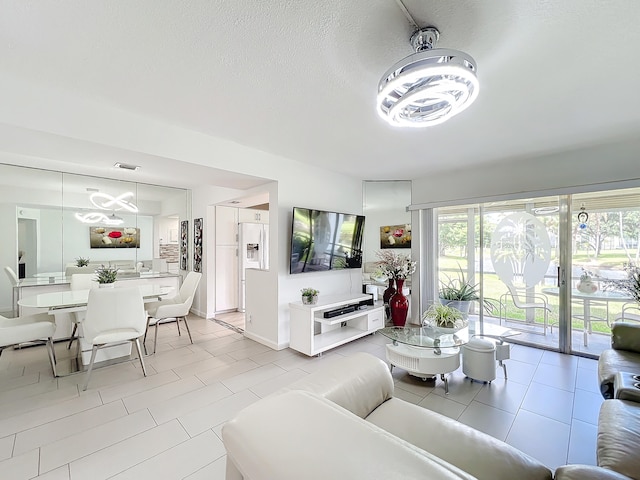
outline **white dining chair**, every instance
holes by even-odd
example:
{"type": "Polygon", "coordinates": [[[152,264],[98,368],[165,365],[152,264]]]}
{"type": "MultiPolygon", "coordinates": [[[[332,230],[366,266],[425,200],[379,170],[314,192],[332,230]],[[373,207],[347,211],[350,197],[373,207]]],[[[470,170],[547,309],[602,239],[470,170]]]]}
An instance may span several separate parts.
{"type": "Polygon", "coordinates": [[[53,337],[56,327],[54,319],[47,313],[39,313],[10,319],[0,316],[0,357],[5,348],[23,343],[41,341],[46,342],[48,353],[54,377],[57,377],[56,366],[56,361],[53,343],[53,337]]]}
{"type": "Polygon", "coordinates": [[[135,344],[144,376],[147,375],[141,350],[139,339],[145,333],[146,323],[146,317],[142,295],[138,287],[130,288],[102,288],[90,290],[88,300],[86,315],[82,325],[83,337],[92,347],[92,353],[83,390],[87,389],[96,356],[98,349],[115,344],[130,342],[135,344]]]}
{"type": "Polygon", "coordinates": [[[180,320],[184,321],[185,326],[189,336],[190,341],[193,345],[193,341],[187,319],[193,301],[193,297],[188,297],[183,303],[162,305],[158,307],[154,316],[148,318],[148,326],[155,326],[154,343],[154,349],[153,353],[155,354],[157,349],[157,345],[158,329],[160,324],[174,321],[175,318],[178,329],[178,334],[181,335],[179,324],[180,320]]]}
{"type": "MultiPolygon", "coordinates": [[[[99,287],[94,273],[88,274],[75,273],[71,276],[70,283],[70,290],[89,290],[99,287]]],[[[70,349],[74,340],[77,339],[76,334],[79,324],[84,320],[86,313],[86,309],[82,309],[77,311],[74,311],[71,320],[73,326],[67,349],[70,349]]]]}
{"type": "Polygon", "coordinates": [[[14,270],[10,266],[5,266],[4,269],[10,282],[12,286],[12,315],[14,318],[17,314],[16,308],[17,302],[16,293],[19,280],[14,270]]]}
{"type": "MultiPolygon", "coordinates": [[[[155,338],[157,339],[157,322],[159,318],[163,324],[175,320],[177,324],[179,336],[180,332],[179,320],[181,317],[184,321],[191,339],[191,337],[186,318],[191,307],[198,286],[202,276],[200,272],[189,272],[185,278],[179,291],[174,297],[153,302],[146,303],[146,307],[148,318],[147,330],[142,343],[145,344],[149,326],[156,326],[155,338]],[[159,315],[157,311],[160,306],[176,305],[182,305],[183,309],[178,309],[181,313],[188,302],[188,308],[186,313],[178,316],[168,316],[168,310],[163,310],[159,315]]],[[[156,350],[156,346],[154,344],[154,354],[156,350]]]]}

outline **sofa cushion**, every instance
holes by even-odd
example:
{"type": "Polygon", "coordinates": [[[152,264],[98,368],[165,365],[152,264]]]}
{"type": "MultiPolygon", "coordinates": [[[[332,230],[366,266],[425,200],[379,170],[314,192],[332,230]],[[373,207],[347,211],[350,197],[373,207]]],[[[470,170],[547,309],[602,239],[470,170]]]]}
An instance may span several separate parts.
{"type": "Polygon", "coordinates": [[[301,390],[312,392],[328,399],[362,418],[364,418],[380,404],[392,397],[394,388],[393,380],[386,364],[380,359],[370,354],[361,352],[350,356],[330,360],[317,371],[283,389],[282,391],[301,390]]]}
{"type": "Polygon", "coordinates": [[[628,401],[612,399],[604,401],[599,412],[597,443],[597,451],[598,465],[635,479],[640,479],[640,404],[628,401]]]}
{"type": "Polygon", "coordinates": [[[586,465],[565,465],[559,467],[556,471],[554,476],[555,480],[628,480],[628,477],[625,476],[613,471],[596,466],[586,465]]]}
{"type": "Polygon", "coordinates": [[[541,463],[513,447],[486,434],[445,416],[394,397],[381,405],[368,416],[366,420],[420,448],[450,463],[480,479],[508,480],[519,479],[530,479],[551,480],[552,472],[541,463]]]}
{"type": "Polygon", "coordinates": [[[613,387],[615,374],[621,371],[633,373],[640,373],[640,353],[626,350],[607,349],[602,352],[598,361],[598,374],[602,395],[606,398],[613,398],[613,387]]]}
{"type": "Polygon", "coordinates": [[[223,439],[229,458],[243,478],[253,480],[301,480],[347,479],[352,480],[424,478],[450,480],[470,479],[474,477],[367,422],[341,407],[317,395],[302,391],[291,391],[262,399],[241,411],[235,418],[224,425],[222,432],[223,439]]]}

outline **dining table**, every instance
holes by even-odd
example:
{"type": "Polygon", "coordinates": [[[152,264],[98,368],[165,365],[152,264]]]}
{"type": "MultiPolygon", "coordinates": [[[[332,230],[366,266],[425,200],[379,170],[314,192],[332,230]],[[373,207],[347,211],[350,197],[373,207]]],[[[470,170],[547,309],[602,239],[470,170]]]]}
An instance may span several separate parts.
{"type": "MultiPolygon", "coordinates": [[[[614,290],[597,290],[594,292],[583,292],[575,288],[571,288],[571,296],[572,300],[581,300],[583,304],[583,311],[582,315],[571,315],[575,318],[583,321],[583,342],[585,347],[588,346],[588,333],[590,333],[590,323],[593,321],[604,321],[608,323],[608,318],[604,318],[595,316],[591,313],[592,302],[619,302],[623,303],[635,300],[631,296],[614,290]]],[[[541,289],[542,293],[553,296],[559,296],[559,287],[548,287],[541,289]]]]}
{"type": "MultiPolygon", "coordinates": [[[[65,324],[62,319],[71,313],[86,310],[89,296],[90,289],[83,289],[79,290],[71,290],[43,293],[37,295],[24,297],[17,302],[20,306],[32,309],[46,309],[50,315],[54,316],[57,324],[65,324]]],[[[58,367],[58,375],[62,376],[82,371],[84,366],[89,364],[91,352],[91,346],[80,336],[75,356],[66,369],[64,364],[58,367]]],[[[100,349],[96,357],[96,366],[110,364],[128,360],[131,353],[131,342],[107,347],[100,349]]],[[[135,285],[139,290],[145,303],[156,301],[174,291],[173,287],[151,284],[135,285]]],[[[128,288],[126,283],[121,286],[116,285],[110,288],[128,288]]]]}

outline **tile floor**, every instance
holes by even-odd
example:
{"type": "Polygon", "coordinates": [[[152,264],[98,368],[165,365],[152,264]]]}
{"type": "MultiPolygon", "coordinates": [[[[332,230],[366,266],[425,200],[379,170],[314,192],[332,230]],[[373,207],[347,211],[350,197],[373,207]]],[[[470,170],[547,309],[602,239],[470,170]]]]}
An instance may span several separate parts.
{"type": "MultiPolygon", "coordinates": [[[[44,347],[5,351],[0,360],[0,477],[14,480],[38,478],[51,480],[86,479],[224,479],[225,450],[221,440],[221,426],[243,407],[308,374],[335,357],[365,350],[384,359],[385,338],[376,334],[328,352],[321,357],[309,358],[291,350],[275,351],[245,338],[240,334],[213,321],[189,317],[195,344],[191,345],[171,324],[160,327],[158,354],[145,358],[149,376],[143,377],[137,360],[95,370],[87,392],[81,390],[84,374],[52,379],[44,347]]],[[[449,416],[516,446],[552,468],[567,463],[595,464],[596,422],[602,399],[597,388],[596,361],[515,345],[508,363],[509,381],[499,378],[490,385],[469,382],[459,370],[450,377],[450,394],[445,396],[441,382],[424,382],[396,368],[393,373],[398,397],[449,416]]],[[[236,313],[220,317],[229,323],[242,323],[236,313]]],[[[55,346],[60,359],[69,354],[62,342],[55,346]]]]}

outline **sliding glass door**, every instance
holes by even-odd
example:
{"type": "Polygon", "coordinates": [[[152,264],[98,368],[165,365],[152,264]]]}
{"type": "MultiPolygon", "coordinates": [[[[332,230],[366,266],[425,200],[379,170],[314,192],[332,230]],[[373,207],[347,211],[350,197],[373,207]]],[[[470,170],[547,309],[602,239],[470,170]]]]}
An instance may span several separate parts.
{"type": "Polygon", "coordinates": [[[434,208],[438,233],[437,252],[437,287],[464,279],[477,289],[480,298],[471,309],[470,316],[481,328],[487,324],[519,331],[512,341],[595,356],[610,345],[611,323],[619,320],[640,322],[640,312],[636,303],[626,296],[607,287],[607,280],[626,278],[625,265],[638,263],[640,259],[640,188],[590,193],[530,198],[488,203],[434,208]]]}
{"type": "Polygon", "coordinates": [[[557,306],[558,238],[558,197],[440,208],[437,210],[438,228],[438,278],[440,287],[458,282],[463,278],[477,288],[479,299],[472,307],[471,318],[478,320],[480,328],[490,332],[492,325],[519,330],[519,341],[558,349],[559,338],[557,306]]]}
{"type": "Polygon", "coordinates": [[[637,303],[623,294],[607,287],[607,279],[626,279],[625,264],[639,264],[640,254],[640,188],[572,195],[571,202],[571,295],[572,349],[577,352],[598,355],[602,350],[610,347],[610,326],[615,321],[640,322],[640,314],[637,303]]]}

